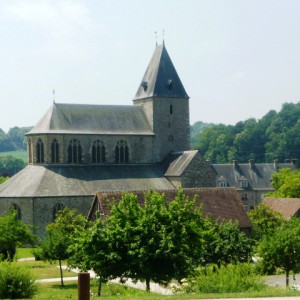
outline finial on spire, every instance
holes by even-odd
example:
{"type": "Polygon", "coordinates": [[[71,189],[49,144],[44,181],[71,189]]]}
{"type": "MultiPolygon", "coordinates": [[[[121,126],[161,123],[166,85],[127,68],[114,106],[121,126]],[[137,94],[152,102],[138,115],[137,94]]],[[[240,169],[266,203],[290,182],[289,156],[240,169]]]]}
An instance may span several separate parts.
{"type": "Polygon", "coordinates": [[[55,90],[53,88],[53,104],[55,104],[55,90]]]}
{"type": "Polygon", "coordinates": [[[163,35],[162,33],[163,39],[163,46],[164,44],[165,34],[165,30],[163,28],[163,35]]]}
{"type": "Polygon", "coordinates": [[[157,31],[153,32],[155,33],[156,43],[156,47],[158,45],[157,40],[157,31]]]}

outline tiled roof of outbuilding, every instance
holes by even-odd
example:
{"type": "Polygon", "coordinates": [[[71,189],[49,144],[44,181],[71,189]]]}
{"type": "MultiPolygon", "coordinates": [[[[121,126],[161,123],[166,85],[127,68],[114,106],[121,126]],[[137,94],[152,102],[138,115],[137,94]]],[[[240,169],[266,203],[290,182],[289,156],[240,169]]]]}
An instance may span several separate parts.
{"type": "Polygon", "coordinates": [[[178,75],[176,70],[165,47],[164,43],[161,45],[157,45],[144,75],[141,83],[139,87],[133,100],[141,99],[151,97],[176,97],[189,98],[178,75]]]}
{"type": "Polygon", "coordinates": [[[125,135],[154,135],[149,125],[142,107],[138,106],[89,105],[77,104],[62,104],[54,103],[52,106],[37,124],[28,134],[37,134],[60,133],[73,134],[99,134],[106,135],[110,134],[125,135]]]}
{"type": "Polygon", "coordinates": [[[291,217],[296,216],[300,208],[300,198],[265,198],[262,203],[270,207],[275,211],[279,212],[283,215],[286,220],[289,220],[291,217]]]}
{"type": "MultiPolygon", "coordinates": [[[[203,213],[206,215],[211,215],[213,218],[223,220],[238,220],[240,228],[250,228],[252,225],[235,190],[230,188],[226,189],[212,188],[194,188],[190,189],[184,189],[184,194],[188,196],[191,200],[196,194],[198,198],[197,205],[203,205],[203,213]]],[[[87,219],[92,219],[96,210],[101,209],[104,215],[108,215],[110,209],[109,200],[115,199],[120,200],[123,194],[119,192],[98,192],[95,196],[87,219]]],[[[178,190],[158,190],[158,192],[165,194],[168,202],[172,201],[177,194],[178,190]]],[[[133,193],[137,195],[139,204],[143,205],[145,191],[134,191],[133,193]]]]}

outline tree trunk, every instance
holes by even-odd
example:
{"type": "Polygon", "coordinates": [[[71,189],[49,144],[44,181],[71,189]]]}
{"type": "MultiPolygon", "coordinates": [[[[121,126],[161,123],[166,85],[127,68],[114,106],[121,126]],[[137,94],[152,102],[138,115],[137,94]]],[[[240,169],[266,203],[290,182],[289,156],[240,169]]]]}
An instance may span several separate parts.
{"type": "Polygon", "coordinates": [[[100,275],[98,283],[98,290],[97,295],[100,296],[101,296],[102,284],[102,280],[100,275]]]}
{"type": "Polygon", "coordinates": [[[150,292],[150,278],[146,278],[146,291],[149,292],[150,292]]]}
{"type": "Polygon", "coordinates": [[[63,277],[62,266],[60,258],[59,260],[60,273],[61,281],[61,286],[64,286],[63,277]]]}
{"type": "Polygon", "coordinates": [[[289,286],[289,270],[286,270],[286,288],[290,287],[289,286]]]}

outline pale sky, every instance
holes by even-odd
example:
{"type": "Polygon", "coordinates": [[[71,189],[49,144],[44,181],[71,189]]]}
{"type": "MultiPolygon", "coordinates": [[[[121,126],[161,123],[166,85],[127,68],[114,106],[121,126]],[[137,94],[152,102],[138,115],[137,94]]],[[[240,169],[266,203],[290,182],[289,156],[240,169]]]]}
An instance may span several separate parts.
{"type": "Polygon", "coordinates": [[[53,103],[53,89],[55,89],[55,102],[63,103],[130,105],[139,85],[155,47],[155,31],[157,31],[158,43],[162,41],[164,29],[165,45],[186,90],[190,97],[190,111],[191,125],[197,121],[231,124],[253,117],[259,119],[271,109],[279,110],[284,102],[300,102],[300,0],[117,0],[0,0],[0,128],[6,131],[13,126],[34,126],[53,103]]]}

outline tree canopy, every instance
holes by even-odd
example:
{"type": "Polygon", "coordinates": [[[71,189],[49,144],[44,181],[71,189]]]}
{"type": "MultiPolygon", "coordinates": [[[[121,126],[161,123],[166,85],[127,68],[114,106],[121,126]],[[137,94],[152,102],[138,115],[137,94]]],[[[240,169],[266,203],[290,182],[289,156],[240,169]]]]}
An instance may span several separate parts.
{"type": "Polygon", "coordinates": [[[293,170],[286,168],[281,168],[278,173],[274,173],[272,176],[272,185],[275,189],[275,191],[273,192],[268,193],[267,197],[286,198],[299,198],[300,196],[300,170],[293,170]]]}
{"type": "Polygon", "coordinates": [[[151,191],[146,193],[143,205],[139,204],[134,194],[124,194],[119,202],[115,201],[111,208],[110,215],[103,221],[100,217],[88,230],[77,237],[72,250],[74,254],[72,264],[83,269],[92,267],[97,274],[104,279],[120,277],[146,281],[147,290],[150,290],[150,280],[159,283],[168,283],[174,278],[180,280],[188,275],[195,266],[201,263],[203,259],[205,243],[202,236],[204,223],[201,217],[201,208],[195,206],[195,199],[190,200],[180,190],[173,201],[168,203],[164,194],[151,191]]]}
{"type": "Polygon", "coordinates": [[[298,273],[300,269],[300,238],[299,240],[300,232],[300,218],[293,218],[287,222],[285,222],[279,227],[271,234],[265,235],[258,247],[258,254],[261,259],[263,264],[269,266],[277,268],[281,268],[285,271],[286,277],[286,286],[289,286],[289,275],[291,271],[298,273]]]}
{"type": "Polygon", "coordinates": [[[198,149],[205,158],[210,160],[214,163],[228,163],[234,159],[246,163],[249,159],[253,159],[257,162],[272,162],[275,158],[282,162],[286,159],[300,158],[300,124],[299,120],[300,108],[300,102],[295,104],[291,103],[285,103],[279,112],[272,110],[258,120],[251,118],[247,120],[238,122],[234,125],[214,124],[204,127],[202,126],[198,131],[198,125],[192,126],[191,131],[193,135],[192,144],[194,149],[198,149]]]}

